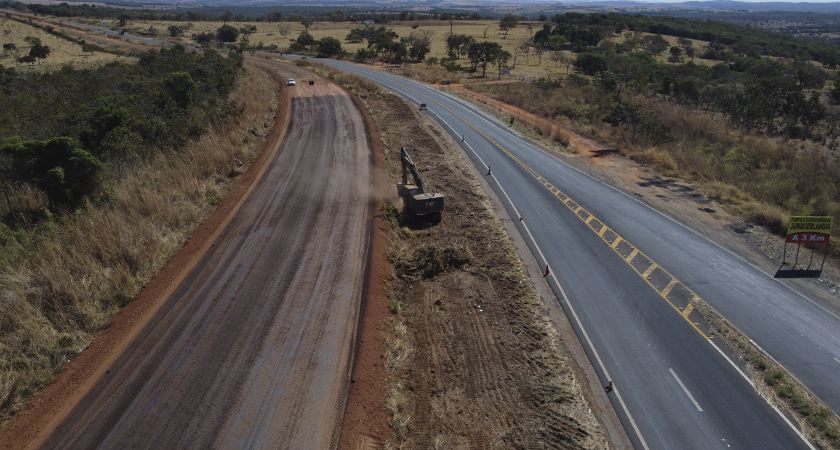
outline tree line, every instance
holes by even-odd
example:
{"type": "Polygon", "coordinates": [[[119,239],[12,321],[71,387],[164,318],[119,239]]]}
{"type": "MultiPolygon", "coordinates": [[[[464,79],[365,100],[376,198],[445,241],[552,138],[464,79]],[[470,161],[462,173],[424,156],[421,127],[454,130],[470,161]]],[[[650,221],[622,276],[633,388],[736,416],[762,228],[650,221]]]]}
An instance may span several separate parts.
{"type": "MultiPolygon", "coordinates": [[[[810,63],[814,43],[797,40],[800,59],[772,59],[761,56],[778,34],[710,21],[690,21],[665,17],[652,18],[638,15],[568,13],[556,16],[534,35],[534,44],[556,51],[566,47],[578,53],[573,64],[579,74],[587,76],[602,89],[619,97],[624,92],[649,96],[657,95],[670,101],[719,113],[732,122],[748,129],[795,137],[811,137],[814,126],[824,120],[837,121],[838,117],[830,117],[826,103],[840,103],[840,85],[835,77],[827,96],[821,93],[832,76],[826,71],[810,63]],[[753,51],[743,49],[744,41],[730,41],[736,30],[750,36],[759,50],[753,51]],[[717,65],[694,64],[694,56],[720,61],[717,65]],[[701,36],[710,43],[698,49],[690,36],[701,36]],[[680,37],[673,47],[661,34],[680,37]],[[657,57],[667,53],[667,63],[657,57]]],[[[636,131],[639,118],[630,117],[635,109],[623,102],[616,102],[616,110],[609,117],[615,123],[629,124],[636,131]]],[[[654,142],[668,139],[668,134],[662,128],[650,126],[647,130],[654,142]]],[[[587,79],[572,76],[569,80],[574,83],[588,83],[587,79]]]]}
{"type": "Polygon", "coordinates": [[[350,9],[346,11],[332,10],[327,13],[319,13],[317,8],[311,8],[309,13],[302,12],[305,8],[288,7],[283,9],[290,10],[301,9],[301,12],[283,13],[275,8],[243,7],[214,12],[214,8],[207,7],[180,11],[162,11],[139,9],[127,9],[91,4],[62,3],[56,4],[27,4],[5,0],[0,3],[0,8],[9,9],[59,17],[84,17],[104,20],[117,18],[122,21],[132,20],[193,22],[202,21],[214,21],[297,22],[307,19],[317,22],[362,22],[370,20],[376,23],[385,24],[398,21],[449,20],[482,20],[490,18],[475,12],[451,11],[424,11],[376,12],[350,9]]]}

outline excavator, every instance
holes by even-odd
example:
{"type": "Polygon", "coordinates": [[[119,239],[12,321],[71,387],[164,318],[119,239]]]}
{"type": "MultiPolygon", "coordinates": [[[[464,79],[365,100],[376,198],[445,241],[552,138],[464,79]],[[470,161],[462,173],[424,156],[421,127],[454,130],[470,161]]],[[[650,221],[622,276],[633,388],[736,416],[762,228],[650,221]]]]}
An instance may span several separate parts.
{"type": "Polygon", "coordinates": [[[444,195],[437,193],[426,193],[418,169],[408,154],[406,148],[402,146],[401,151],[402,177],[402,182],[397,184],[397,188],[398,194],[403,201],[403,212],[408,222],[413,222],[419,215],[437,222],[441,221],[441,212],[444,207],[444,195]],[[410,171],[413,178],[414,184],[408,184],[408,172],[410,171]]]}

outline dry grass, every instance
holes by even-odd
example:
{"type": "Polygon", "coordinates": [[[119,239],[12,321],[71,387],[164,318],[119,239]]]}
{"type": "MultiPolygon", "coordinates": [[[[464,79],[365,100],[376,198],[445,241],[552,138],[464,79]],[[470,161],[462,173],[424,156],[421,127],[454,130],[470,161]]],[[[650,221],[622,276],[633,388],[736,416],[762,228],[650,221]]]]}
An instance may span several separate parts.
{"type": "Polygon", "coordinates": [[[397,381],[392,383],[386,401],[385,408],[389,416],[389,424],[394,432],[396,438],[398,442],[404,442],[409,433],[409,426],[411,419],[407,397],[403,394],[405,389],[401,382],[397,381]]]}
{"type": "Polygon", "coordinates": [[[229,191],[233,181],[226,176],[237,171],[237,160],[246,162],[255,159],[261,142],[253,134],[262,134],[273,124],[266,100],[274,96],[275,83],[263,71],[247,69],[231,99],[243,108],[240,116],[230,118],[175,155],[159,155],[115,186],[110,203],[104,207],[89,206],[16,245],[6,244],[7,258],[0,269],[0,401],[3,419],[14,412],[70,358],[84,349],[97,331],[101,330],[118,309],[131,300],[145,282],[185,241],[189,234],[212,211],[214,204],[229,191]]]}
{"type": "MultiPolygon", "coordinates": [[[[531,39],[533,33],[541,29],[543,23],[535,22],[522,22],[506,35],[498,28],[498,20],[483,20],[481,21],[454,21],[451,30],[454,34],[464,34],[472,36],[478,41],[489,41],[498,43],[513,56],[516,51],[520,52],[510,76],[502,77],[508,79],[515,79],[525,76],[533,78],[546,77],[558,77],[569,71],[564,65],[551,59],[548,51],[539,58],[532,48],[528,57],[521,50],[517,50],[522,44],[531,39]],[[533,28],[528,32],[528,24],[533,28]]],[[[304,27],[299,23],[283,22],[279,23],[257,22],[227,22],[230,25],[238,28],[253,24],[258,30],[250,35],[250,42],[255,45],[261,42],[266,46],[274,44],[282,51],[287,49],[291,41],[304,31],[304,27]],[[290,33],[284,37],[279,32],[281,25],[290,27],[290,33]]],[[[392,22],[384,26],[393,30],[400,37],[409,37],[412,33],[431,32],[431,51],[428,57],[442,58],[446,56],[446,39],[450,34],[450,23],[446,21],[392,22]]],[[[183,26],[184,23],[160,21],[151,22],[132,21],[124,28],[131,34],[147,33],[151,26],[158,31],[157,39],[178,43],[190,43],[189,37],[197,33],[214,32],[221,26],[221,22],[193,22],[191,27],[182,38],[170,38],[166,30],[169,25],[176,24],[183,26]]],[[[310,27],[309,32],[316,40],[325,37],[334,37],[342,42],[342,48],[352,56],[359,48],[367,47],[367,42],[351,43],[344,41],[351,29],[364,27],[361,23],[337,22],[316,23],[310,27]]],[[[452,75],[440,69],[435,76],[438,80],[456,80],[459,74],[452,75]]],[[[487,76],[495,79],[496,69],[488,66],[487,76]]],[[[466,66],[470,63],[463,57],[458,63],[466,66]]],[[[116,29],[116,21],[110,21],[111,28],[116,29]]],[[[93,24],[99,22],[90,20],[87,23],[93,24]]],[[[422,62],[416,66],[426,66],[422,62]]]]}
{"type": "Polygon", "coordinates": [[[88,53],[83,52],[81,45],[58,37],[36,27],[0,16],[0,32],[2,43],[13,43],[18,49],[9,51],[3,50],[0,54],[0,65],[14,68],[21,71],[54,71],[66,65],[79,69],[94,68],[113,61],[133,62],[135,58],[100,52],[88,53]],[[39,38],[43,44],[50,47],[51,55],[37,64],[21,64],[17,62],[17,58],[28,55],[30,46],[24,39],[28,36],[39,38]]]}
{"type": "MultiPolygon", "coordinates": [[[[788,215],[840,215],[840,204],[833,194],[834,184],[820,182],[840,170],[836,160],[815,144],[756,136],[734,127],[719,115],[657,99],[625,94],[624,99],[638,104],[646,114],[668,131],[669,138],[662,142],[652,142],[647,136],[639,136],[633,142],[630,130],[612,127],[600,119],[610,110],[611,96],[592,86],[576,87],[568,84],[559,89],[544,90],[527,83],[492,84],[484,83],[470,86],[474,90],[543,118],[537,121],[525,119],[540,135],[547,135],[553,127],[572,130],[583,135],[619,148],[622,154],[649,165],[666,175],[684,180],[722,204],[723,208],[751,223],[765,227],[777,234],[785,233],[788,215]],[[824,176],[819,180],[814,177],[815,173],[824,176]]],[[[832,253],[840,253],[832,243],[832,253]]]]}
{"type": "Polygon", "coordinates": [[[389,387],[385,402],[385,409],[389,416],[389,425],[394,433],[397,442],[403,442],[408,435],[411,418],[410,407],[405,387],[400,379],[402,369],[414,354],[414,348],[411,342],[407,327],[401,318],[392,319],[387,322],[388,329],[384,338],[385,346],[384,365],[391,375],[389,382],[389,387]]]}

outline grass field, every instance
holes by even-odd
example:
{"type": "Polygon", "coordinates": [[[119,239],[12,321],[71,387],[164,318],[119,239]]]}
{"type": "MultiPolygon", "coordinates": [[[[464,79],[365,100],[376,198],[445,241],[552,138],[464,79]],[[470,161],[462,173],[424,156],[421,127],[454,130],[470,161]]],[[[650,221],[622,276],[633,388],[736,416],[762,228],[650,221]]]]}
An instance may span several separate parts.
{"type": "MultiPolygon", "coordinates": [[[[498,21],[456,21],[452,23],[451,30],[454,34],[466,34],[472,36],[478,41],[488,41],[497,42],[512,55],[542,27],[542,22],[523,22],[506,34],[498,28],[498,21]]],[[[282,51],[287,49],[292,40],[305,30],[300,23],[283,22],[279,23],[229,22],[229,25],[239,28],[248,25],[255,25],[258,30],[249,37],[252,44],[263,43],[266,47],[274,43],[282,51]],[[290,32],[285,36],[280,34],[280,26],[289,26],[290,32]]],[[[431,32],[432,50],[428,57],[446,57],[446,39],[450,33],[450,23],[443,21],[424,21],[422,22],[396,22],[385,26],[393,30],[400,37],[407,37],[414,33],[431,32]]],[[[520,49],[509,78],[518,78],[525,76],[534,78],[547,76],[556,77],[567,73],[568,69],[561,63],[552,60],[548,51],[540,59],[532,49],[529,57],[520,49]]],[[[365,27],[359,23],[341,22],[339,23],[317,23],[310,27],[309,32],[316,40],[326,37],[334,37],[342,42],[342,47],[347,53],[354,54],[358,48],[366,47],[366,43],[349,43],[344,40],[351,29],[365,27]]],[[[167,27],[174,24],[183,26],[183,23],[169,22],[129,22],[125,28],[130,33],[147,33],[151,26],[159,33],[156,38],[173,42],[190,43],[189,39],[168,37],[167,27]]],[[[185,36],[207,32],[214,32],[221,26],[221,22],[194,22],[185,36]]],[[[488,77],[496,72],[496,68],[488,67],[488,77]]],[[[566,52],[568,61],[573,61],[574,57],[570,52],[566,52]]],[[[464,67],[470,63],[464,58],[459,61],[464,67]]],[[[512,58],[508,65],[514,64],[512,58]]]]}
{"type": "MultiPolygon", "coordinates": [[[[575,58],[575,54],[566,50],[555,56],[548,50],[538,54],[534,48],[523,45],[530,41],[534,33],[542,29],[542,22],[522,22],[505,34],[494,20],[478,21],[423,21],[395,22],[384,26],[391,29],[400,37],[407,37],[414,33],[426,33],[431,35],[432,49],[427,58],[442,58],[446,56],[446,39],[451,33],[471,35],[477,41],[497,42],[514,57],[507,63],[511,70],[503,79],[534,79],[542,77],[562,78],[572,71],[571,65],[575,58]]],[[[15,51],[4,51],[0,64],[25,70],[52,70],[71,63],[74,67],[91,67],[115,60],[123,60],[127,58],[103,53],[84,53],[79,45],[51,35],[40,29],[4,18],[0,22],[4,42],[14,43],[19,48],[15,51]],[[18,57],[28,54],[28,45],[23,39],[27,36],[38,37],[51,48],[52,54],[38,65],[25,65],[17,63],[18,57]]],[[[127,33],[185,45],[195,45],[190,36],[201,33],[214,33],[223,23],[217,22],[131,21],[121,28],[117,20],[73,19],[79,22],[100,26],[104,23],[112,30],[125,29],[127,33]],[[169,25],[186,26],[188,30],[180,37],[171,37],[168,29],[169,25]]],[[[265,46],[276,45],[279,51],[286,51],[291,41],[304,31],[303,24],[291,22],[227,22],[237,28],[254,25],[257,31],[250,35],[250,42],[254,45],[261,43],[265,46]],[[287,35],[281,35],[281,28],[286,28],[287,35]]],[[[334,37],[342,42],[342,48],[351,55],[361,48],[366,47],[367,43],[349,43],[344,40],[352,28],[364,27],[361,23],[341,22],[314,23],[308,31],[316,40],[326,37],[334,37]]],[[[487,66],[487,78],[498,77],[498,67],[487,66]]],[[[622,42],[630,36],[630,31],[611,39],[615,42],[622,42]]],[[[705,42],[695,41],[693,45],[696,53],[700,52],[705,42]]],[[[712,64],[716,62],[693,58],[696,64],[712,64]]],[[[677,45],[676,38],[669,36],[663,36],[672,45],[677,45]]],[[[469,67],[469,61],[465,57],[458,61],[464,67],[469,67]]],[[[663,61],[668,57],[667,52],[658,57],[663,61]]],[[[457,78],[454,74],[446,77],[457,78]]]]}
{"type": "Polygon", "coordinates": [[[81,45],[53,35],[39,28],[0,16],[0,40],[3,44],[10,43],[14,44],[17,48],[16,50],[3,50],[0,54],[0,65],[14,68],[21,71],[33,70],[42,71],[52,71],[69,64],[76,68],[90,68],[114,61],[133,61],[134,58],[101,52],[87,53],[83,52],[81,45]],[[22,64],[17,62],[18,58],[29,54],[30,45],[24,39],[29,36],[36,37],[51,50],[50,56],[38,63],[32,64],[22,64]]]}

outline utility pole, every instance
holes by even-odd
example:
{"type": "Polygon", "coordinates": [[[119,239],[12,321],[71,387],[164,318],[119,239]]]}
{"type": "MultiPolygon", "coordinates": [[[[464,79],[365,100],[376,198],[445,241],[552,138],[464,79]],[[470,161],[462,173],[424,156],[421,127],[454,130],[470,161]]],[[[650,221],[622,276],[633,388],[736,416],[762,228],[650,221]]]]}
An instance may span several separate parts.
{"type": "Polygon", "coordinates": [[[450,37],[453,36],[453,19],[450,19],[450,37]]]}

